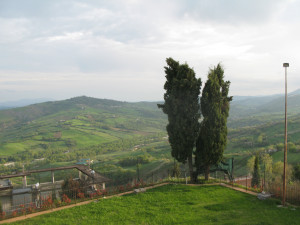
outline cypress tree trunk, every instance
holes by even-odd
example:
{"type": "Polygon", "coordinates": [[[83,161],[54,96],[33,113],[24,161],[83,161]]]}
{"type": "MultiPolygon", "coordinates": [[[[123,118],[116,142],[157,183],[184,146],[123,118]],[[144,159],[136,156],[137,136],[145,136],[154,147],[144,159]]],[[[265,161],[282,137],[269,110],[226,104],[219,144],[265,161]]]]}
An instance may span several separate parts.
{"type": "Polygon", "coordinates": [[[193,183],[195,179],[194,177],[193,168],[192,155],[189,155],[188,158],[188,163],[190,178],[193,183]]]}
{"type": "Polygon", "coordinates": [[[210,166],[208,166],[210,165],[206,166],[205,173],[205,180],[208,180],[209,179],[210,171],[210,166]]]}

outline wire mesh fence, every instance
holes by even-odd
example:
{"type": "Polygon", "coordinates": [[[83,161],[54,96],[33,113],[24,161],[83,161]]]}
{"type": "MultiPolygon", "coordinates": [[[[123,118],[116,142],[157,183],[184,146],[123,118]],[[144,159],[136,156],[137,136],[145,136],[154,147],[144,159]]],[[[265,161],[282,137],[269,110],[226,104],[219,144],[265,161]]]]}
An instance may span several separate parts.
{"type": "MultiPolygon", "coordinates": [[[[282,199],[283,191],[283,183],[281,182],[261,179],[260,181],[260,185],[256,186],[257,185],[252,185],[252,176],[248,175],[243,176],[235,177],[234,181],[231,184],[235,186],[238,186],[247,190],[253,191],[256,192],[263,192],[271,194],[271,197],[276,198],[280,200],[282,199]]],[[[291,182],[287,183],[286,190],[286,202],[287,202],[294,205],[300,205],[300,182],[298,181],[293,181],[295,182],[291,182]]]]}
{"type": "MultiPolygon", "coordinates": [[[[286,186],[286,201],[291,204],[298,205],[300,205],[300,182],[295,182],[291,183],[288,183],[286,186]]],[[[265,190],[270,193],[271,193],[273,197],[280,199],[282,199],[283,191],[283,184],[278,182],[271,182],[266,185],[265,190]]]]}

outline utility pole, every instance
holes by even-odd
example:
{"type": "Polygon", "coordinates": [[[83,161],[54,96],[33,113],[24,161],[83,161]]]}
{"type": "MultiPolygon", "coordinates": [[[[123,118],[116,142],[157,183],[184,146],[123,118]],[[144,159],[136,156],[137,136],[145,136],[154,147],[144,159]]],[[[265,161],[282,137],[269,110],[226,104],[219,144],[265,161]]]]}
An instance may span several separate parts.
{"type": "Polygon", "coordinates": [[[139,168],[140,164],[139,166],[139,160],[137,156],[137,170],[138,182],[140,182],[140,173],[139,168]]]}
{"type": "Polygon", "coordinates": [[[287,155],[287,67],[289,67],[289,63],[283,63],[283,67],[285,68],[285,138],[284,155],[284,163],[283,180],[283,188],[282,201],[282,205],[285,206],[286,196],[286,173],[287,155]]]}
{"type": "Polygon", "coordinates": [[[263,188],[264,192],[265,190],[265,183],[266,169],[266,165],[264,161],[264,175],[263,188]]]}

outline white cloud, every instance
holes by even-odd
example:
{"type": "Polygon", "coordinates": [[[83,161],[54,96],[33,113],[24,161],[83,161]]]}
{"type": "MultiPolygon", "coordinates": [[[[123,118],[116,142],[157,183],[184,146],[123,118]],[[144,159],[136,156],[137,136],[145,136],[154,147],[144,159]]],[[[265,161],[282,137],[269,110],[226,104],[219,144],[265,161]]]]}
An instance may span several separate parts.
{"type": "Polygon", "coordinates": [[[0,32],[0,44],[3,44],[14,43],[22,40],[29,36],[30,32],[29,28],[28,28],[30,25],[30,21],[24,18],[15,18],[11,19],[1,18],[0,16],[0,23],[1,27],[0,32]]]}
{"type": "Polygon", "coordinates": [[[225,66],[226,78],[232,81],[231,94],[249,95],[281,92],[282,63],[286,61],[291,62],[290,73],[291,87],[295,88],[300,87],[298,59],[300,55],[298,47],[300,43],[299,18],[298,12],[300,8],[299,1],[282,0],[250,1],[239,0],[183,1],[176,0],[148,1],[86,1],[82,2],[69,0],[59,1],[38,1],[30,0],[31,8],[28,2],[20,2],[16,5],[8,1],[0,1],[0,55],[1,59],[0,63],[1,89],[13,91],[18,88],[19,93],[33,89],[45,97],[52,97],[54,87],[58,97],[88,93],[93,96],[129,100],[162,100],[163,92],[165,57],[171,57],[182,62],[186,62],[195,69],[197,75],[205,80],[209,68],[220,62],[225,66]]]}

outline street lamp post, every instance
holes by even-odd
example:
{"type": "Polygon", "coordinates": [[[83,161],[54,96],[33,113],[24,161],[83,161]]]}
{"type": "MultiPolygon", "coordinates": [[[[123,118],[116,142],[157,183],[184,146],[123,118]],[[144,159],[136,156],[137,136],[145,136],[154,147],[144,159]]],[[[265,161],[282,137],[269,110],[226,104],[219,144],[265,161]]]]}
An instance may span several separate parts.
{"type": "Polygon", "coordinates": [[[284,155],[284,163],[283,180],[283,188],[282,203],[283,207],[285,205],[286,195],[286,173],[287,155],[287,67],[289,67],[289,63],[283,63],[283,67],[285,68],[285,138],[284,155]]]}

